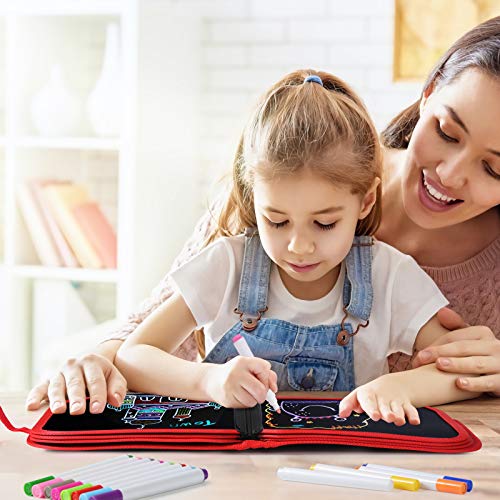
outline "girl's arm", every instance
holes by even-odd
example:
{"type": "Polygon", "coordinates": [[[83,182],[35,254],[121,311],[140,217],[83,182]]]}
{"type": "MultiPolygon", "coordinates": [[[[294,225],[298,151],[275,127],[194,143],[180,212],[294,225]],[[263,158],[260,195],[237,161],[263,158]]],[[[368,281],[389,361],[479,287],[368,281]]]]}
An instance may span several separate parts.
{"type": "MultiPolygon", "coordinates": [[[[456,374],[440,372],[433,364],[406,371],[384,375],[356,389],[343,399],[340,405],[339,415],[346,418],[352,411],[365,412],[374,420],[382,419],[388,422],[393,422],[397,425],[402,425],[407,421],[412,424],[419,424],[420,422],[416,408],[424,406],[437,405],[477,397],[479,393],[468,392],[458,388],[455,383],[456,374]]],[[[415,342],[415,347],[419,350],[426,347],[440,336],[447,332],[441,325],[435,315],[419,332],[415,342]]]]}
{"type": "Polygon", "coordinates": [[[182,296],[177,293],[154,311],[128,338],[120,348],[115,359],[115,364],[127,380],[129,387],[133,390],[190,399],[215,401],[227,407],[238,407],[253,406],[258,402],[263,402],[270,387],[277,391],[276,376],[272,371],[270,363],[260,358],[251,358],[237,357],[222,365],[187,361],[169,354],[177,348],[196,326],[196,322],[182,296]]]}

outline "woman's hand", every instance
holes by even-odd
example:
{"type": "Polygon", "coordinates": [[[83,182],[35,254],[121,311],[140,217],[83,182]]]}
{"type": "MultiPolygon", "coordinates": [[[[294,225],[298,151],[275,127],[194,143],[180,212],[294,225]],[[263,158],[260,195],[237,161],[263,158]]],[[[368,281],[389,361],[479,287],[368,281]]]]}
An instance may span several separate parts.
{"type": "Polygon", "coordinates": [[[412,364],[414,368],[431,363],[435,363],[438,369],[448,372],[483,375],[479,377],[457,377],[456,384],[460,389],[473,392],[488,392],[500,397],[500,341],[487,326],[468,326],[458,314],[446,308],[439,311],[437,316],[442,325],[449,330],[454,330],[444,335],[432,344],[418,353],[415,357],[412,364]]]}
{"type": "Polygon", "coordinates": [[[381,419],[389,423],[393,423],[398,426],[404,425],[407,419],[410,424],[418,425],[420,422],[418,412],[411,400],[408,388],[402,383],[398,374],[387,374],[357,388],[341,400],[339,407],[339,417],[348,417],[352,411],[359,413],[365,412],[372,420],[377,421],[381,419]]]}
{"type": "MultiPolygon", "coordinates": [[[[52,377],[36,385],[30,392],[26,401],[26,409],[31,410],[37,410],[48,399],[51,411],[55,413],[64,413],[67,407],[66,396],[69,400],[70,413],[76,415],[84,413],[86,408],[86,389],[90,395],[89,406],[90,413],[101,413],[104,409],[107,402],[119,407],[125,397],[127,384],[125,379],[107,356],[99,354],[88,354],[78,359],[71,358],[66,361],[59,372],[52,377]]],[[[121,345],[122,341],[117,341],[117,346],[121,345]]]]}
{"type": "Polygon", "coordinates": [[[206,389],[209,399],[229,408],[237,408],[252,407],[265,401],[268,389],[277,392],[277,374],[271,370],[271,364],[262,358],[238,356],[223,364],[211,366],[205,381],[206,389]]]}

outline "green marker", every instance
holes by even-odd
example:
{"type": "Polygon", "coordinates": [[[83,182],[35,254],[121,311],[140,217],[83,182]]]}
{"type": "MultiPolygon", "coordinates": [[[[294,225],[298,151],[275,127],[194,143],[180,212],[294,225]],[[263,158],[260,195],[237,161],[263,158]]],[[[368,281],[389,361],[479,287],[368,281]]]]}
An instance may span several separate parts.
{"type": "Polygon", "coordinates": [[[49,481],[56,478],[54,477],[56,476],[48,476],[36,480],[30,481],[24,484],[24,491],[26,495],[33,496],[32,491],[32,487],[37,484],[40,483],[49,481]]]}
{"type": "Polygon", "coordinates": [[[72,493],[83,489],[87,489],[93,486],[91,483],[87,483],[75,487],[63,490],[60,497],[61,500],[71,500],[72,493]]]}

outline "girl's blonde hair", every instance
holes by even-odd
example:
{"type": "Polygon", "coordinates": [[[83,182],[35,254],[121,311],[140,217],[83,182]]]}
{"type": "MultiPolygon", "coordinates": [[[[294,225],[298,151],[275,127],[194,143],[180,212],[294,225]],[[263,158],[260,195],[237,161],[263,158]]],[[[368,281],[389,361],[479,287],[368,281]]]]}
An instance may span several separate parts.
{"type": "MultiPolygon", "coordinates": [[[[377,132],[361,100],[345,82],[326,72],[305,69],[295,71],[287,75],[268,90],[260,99],[240,139],[233,165],[232,185],[225,204],[220,213],[217,226],[204,243],[208,244],[219,237],[240,234],[248,227],[256,227],[252,183],[256,174],[268,178],[292,174],[306,167],[334,184],[348,187],[353,194],[365,195],[376,177],[382,178],[381,154],[377,132]],[[312,74],[321,77],[322,84],[303,81],[312,74]]],[[[373,235],[379,226],[381,215],[381,184],[378,185],[376,202],[369,215],[357,223],[356,235],[373,235]]],[[[203,347],[198,334],[198,348],[203,347]]]]}

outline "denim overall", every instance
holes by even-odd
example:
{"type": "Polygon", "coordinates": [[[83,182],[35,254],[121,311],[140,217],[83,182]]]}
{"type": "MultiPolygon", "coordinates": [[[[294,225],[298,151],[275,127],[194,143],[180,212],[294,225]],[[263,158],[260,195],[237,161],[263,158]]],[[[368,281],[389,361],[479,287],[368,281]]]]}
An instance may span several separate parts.
{"type": "Polygon", "coordinates": [[[349,391],[355,388],[353,342],[349,339],[363,326],[367,326],[372,306],[373,295],[371,277],[372,248],[373,239],[366,236],[355,237],[352,248],[346,258],[346,273],[343,290],[344,317],[341,324],[330,325],[302,326],[278,319],[262,317],[266,310],[271,265],[271,261],[265,252],[256,233],[250,234],[247,230],[245,240],[244,259],[239,289],[238,307],[234,310],[241,318],[216,344],[204,361],[219,364],[227,362],[238,354],[232,342],[233,336],[240,334],[245,338],[254,355],[269,361],[277,375],[279,390],[338,391],[349,391]],[[352,325],[345,321],[349,315],[365,322],[354,331],[352,325]]]}

